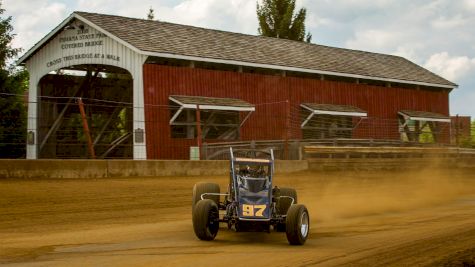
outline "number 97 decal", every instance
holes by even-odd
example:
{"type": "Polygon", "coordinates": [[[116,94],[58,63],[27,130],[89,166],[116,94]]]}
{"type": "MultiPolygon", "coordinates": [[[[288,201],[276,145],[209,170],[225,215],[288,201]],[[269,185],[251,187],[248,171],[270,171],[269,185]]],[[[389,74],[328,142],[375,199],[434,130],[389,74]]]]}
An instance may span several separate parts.
{"type": "Polygon", "coordinates": [[[263,214],[267,206],[265,205],[253,205],[243,204],[242,207],[242,216],[257,217],[261,217],[265,216],[263,214]]]}

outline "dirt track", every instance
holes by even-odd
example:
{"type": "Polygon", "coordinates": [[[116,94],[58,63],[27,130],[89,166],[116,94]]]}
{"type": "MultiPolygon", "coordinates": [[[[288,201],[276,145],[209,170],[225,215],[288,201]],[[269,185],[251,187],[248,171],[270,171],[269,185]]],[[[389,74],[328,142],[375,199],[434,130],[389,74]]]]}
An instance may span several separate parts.
{"type": "MultiPolygon", "coordinates": [[[[198,241],[194,235],[191,223],[191,190],[194,183],[203,179],[199,177],[139,178],[90,180],[0,180],[0,264],[15,266],[250,266],[402,266],[426,265],[437,266],[466,262],[475,263],[475,173],[447,173],[433,172],[403,173],[335,173],[327,175],[307,173],[276,177],[276,184],[286,186],[294,186],[299,193],[299,202],[306,204],[311,216],[311,236],[303,247],[288,246],[284,233],[235,233],[222,228],[214,242],[198,241]]],[[[227,177],[211,177],[205,180],[219,183],[224,187],[227,177]]]]}

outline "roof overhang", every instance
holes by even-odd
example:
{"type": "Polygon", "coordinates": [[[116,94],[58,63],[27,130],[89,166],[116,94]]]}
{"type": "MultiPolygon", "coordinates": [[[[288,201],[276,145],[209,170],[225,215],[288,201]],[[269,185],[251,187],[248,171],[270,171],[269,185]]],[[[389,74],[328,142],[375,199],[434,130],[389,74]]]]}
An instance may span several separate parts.
{"type": "MultiPolygon", "coordinates": [[[[206,98],[208,99],[212,99],[214,103],[210,105],[209,101],[204,101],[201,103],[187,103],[182,100],[177,99],[184,96],[170,96],[169,99],[179,105],[183,108],[192,109],[196,109],[205,110],[215,110],[232,111],[236,111],[251,112],[255,111],[255,107],[249,104],[249,106],[245,106],[225,104],[224,101],[219,101],[225,98],[206,98]]],[[[199,101],[200,96],[197,100],[199,101]]],[[[203,99],[205,98],[201,97],[203,99]]],[[[238,100],[241,101],[243,100],[238,100]]]]}
{"type": "Polygon", "coordinates": [[[436,122],[440,122],[451,123],[451,118],[437,113],[428,112],[414,111],[401,111],[397,113],[402,116],[407,120],[422,121],[436,122]]]}
{"type": "Polygon", "coordinates": [[[177,111],[170,120],[170,125],[172,125],[184,109],[189,109],[212,110],[229,111],[244,112],[248,112],[247,116],[243,119],[240,125],[241,127],[255,110],[255,107],[249,103],[239,99],[221,98],[206,97],[194,96],[169,96],[169,100],[175,103],[180,106],[177,111]]]}
{"type": "Polygon", "coordinates": [[[342,105],[322,104],[306,103],[302,103],[300,106],[310,111],[310,113],[307,117],[301,124],[301,128],[305,127],[306,124],[312,119],[314,115],[319,115],[317,114],[324,115],[338,116],[355,117],[367,117],[367,112],[360,109],[352,106],[342,105]]]}
{"type": "Polygon", "coordinates": [[[320,109],[317,107],[312,107],[305,104],[301,104],[301,108],[302,107],[310,111],[314,114],[321,114],[337,116],[341,116],[360,117],[367,117],[367,112],[365,112],[361,110],[350,110],[353,109],[349,106],[337,105],[332,105],[336,108],[332,110],[331,109],[320,109]],[[347,111],[338,110],[338,107],[346,107],[347,111]]]}

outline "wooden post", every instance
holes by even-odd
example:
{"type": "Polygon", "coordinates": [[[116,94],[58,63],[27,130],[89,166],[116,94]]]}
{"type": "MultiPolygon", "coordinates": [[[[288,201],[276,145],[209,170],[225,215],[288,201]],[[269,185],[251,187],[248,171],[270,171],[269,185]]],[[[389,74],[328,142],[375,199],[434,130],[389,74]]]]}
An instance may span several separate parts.
{"type": "Polygon", "coordinates": [[[415,135],[414,140],[418,145],[420,142],[420,131],[421,129],[420,125],[420,121],[415,121],[415,135]]]}
{"type": "Polygon", "coordinates": [[[85,134],[87,139],[89,152],[91,156],[92,160],[96,158],[94,148],[93,142],[91,137],[89,129],[85,111],[84,106],[82,99],[83,98],[78,98],[78,100],[79,108],[82,119],[84,131],[85,134]]]}
{"type": "Polygon", "coordinates": [[[439,134],[440,136],[438,124],[437,122],[427,122],[428,125],[432,134],[433,138],[435,144],[437,144],[439,140],[439,134]]]}
{"type": "Polygon", "coordinates": [[[459,147],[459,125],[460,127],[459,122],[459,114],[456,115],[455,124],[455,138],[456,146],[459,147]]]}
{"type": "Polygon", "coordinates": [[[196,112],[196,119],[197,137],[197,145],[200,151],[199,154],[200,157],[199,157],[201,160],[201,153],[202,139],[201,122],[200,109],[199,105],[197,105],[196,112]]]}
{"type": "Polygon", "coordinates": [[[290,102],[288,99],[286,102],[286,114],[285,129],[285,133],[284,140],[285,138],[284,151],[284,159],[288,160],[289,158],[289,148],[288,141],[290,137],[290,102]]]}

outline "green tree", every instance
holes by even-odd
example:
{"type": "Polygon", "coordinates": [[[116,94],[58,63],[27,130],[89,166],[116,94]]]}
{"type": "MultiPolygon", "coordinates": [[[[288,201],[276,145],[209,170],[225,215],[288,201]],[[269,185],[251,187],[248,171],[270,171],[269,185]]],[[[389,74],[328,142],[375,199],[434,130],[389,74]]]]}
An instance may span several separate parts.
{"type": "Polygon", "coordinates": [[[263,36],[280,38],[293,40],[310,42],[312,37],[311,33],[306,33],[305,25],[306,13],[306,9],[302,8],[294,15],[295,7],[295,0],[263,0],[262,6],[257,3],[257,15],[259,23],[258,33],[263,36]]]}
{"type": "Polygon", "coordinates": [[[434,136],[434,134],[428,125],[423,125],[425,126],[420,129],[419,142],[421,143],[425,143],[429,144],[431,143],[435,143],[434,136]]]}
{"type": "Polygon", "coordinates": [[[147,15],[147,19],[150,20],[154,20],[155,16],[154,14],[154,10],[151,6],[149,9],[149,11],[147,15]]]}
{"type": "Polygon", "coordinates": [[[11,25],[11,17],[3,18],[2,14],[6,11],[1,7],[2,3],[0,0],[0,158],[19,158],[25,156],[26,134],[26,104],[23,96],[28,86],[28,75],[25,69],[18,69],[10,63],[18,54],[21,50],[17,48],[12,48],[11,43],[14,37],[12,33],[13,29],[11,25]]]}

